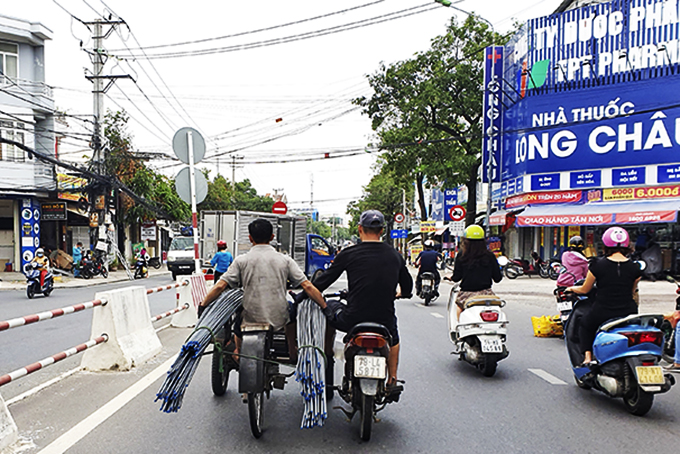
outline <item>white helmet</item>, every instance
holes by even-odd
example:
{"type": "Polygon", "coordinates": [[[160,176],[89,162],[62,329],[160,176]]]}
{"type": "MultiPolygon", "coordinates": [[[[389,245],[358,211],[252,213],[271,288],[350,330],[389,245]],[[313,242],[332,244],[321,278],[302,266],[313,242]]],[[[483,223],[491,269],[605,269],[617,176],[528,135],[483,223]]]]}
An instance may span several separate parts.
{"type": "Polygon", "coordinates": [[[424,244],[427,247],[434,247],[434,241],[430,239],[428,240],[426,240],[424,244]]]}
{"type": "Polygon", "coordinates": [[[36,256],[39,257],[43,257],[44,255],[44,250],[42,248],[38,248],[36,251],[36,256]]]}

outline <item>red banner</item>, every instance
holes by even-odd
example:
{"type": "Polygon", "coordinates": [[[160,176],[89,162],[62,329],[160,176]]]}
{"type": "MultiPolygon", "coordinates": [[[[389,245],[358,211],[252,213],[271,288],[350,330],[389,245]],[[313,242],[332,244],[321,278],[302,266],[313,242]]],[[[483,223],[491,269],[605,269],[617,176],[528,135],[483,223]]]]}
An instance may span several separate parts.
{"type": "Polygon", "coordinates": [[[559,215],[533,215],[524,216],[520,214],[517,217],[517,226],[558,226],[581,225],[607,225],[613,223],[614,214],[581,214],[559,215]]]}
{"type": "Polygon", "coordinates": [[[506,221],[506,217],[507,213],[503,212],[504,213],[500,213],[492,214],[489,218],[489,225],[494,226],[500,226],[505,225],[506,221]]]}
{"type": "Polygon", "coordinates": [[[508,198],[506,201],[506,208],[511,208],[528,205],[562,203],[574,203],[582,201],[582,190],[575,190],[573,191],[536,192],[533,192],[520,195],[508,198]]]}
{"type": "Polygon", "coordinates": [[[675,222],[677,215],[677,211],[639,211],[641,212],[621,213],[616,213],[616,223],[623,224],[652,223],[665,222],[675,222]]]}

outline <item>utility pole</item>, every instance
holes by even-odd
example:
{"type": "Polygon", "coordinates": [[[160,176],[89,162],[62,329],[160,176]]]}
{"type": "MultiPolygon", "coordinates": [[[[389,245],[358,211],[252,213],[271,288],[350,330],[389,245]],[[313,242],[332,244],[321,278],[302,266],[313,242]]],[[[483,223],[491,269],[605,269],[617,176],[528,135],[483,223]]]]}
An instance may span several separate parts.
{"type": "MultiPolygon", "coordinates": [[[[92,141],[93,150],[92,169],[97,174],[102,175],[106,174],[105,163],[105,150],[103,146],[102,123],[104,112],[104,95],[117,79],[134,79],[129,75],[104,75],[104,67],[108,58],[104,46],[104,40],[112,33],[116,26],[125,23],[120,20],[95,20],[97,21],[84,23],[92,28],[93,49],[89,53],[93,66],[92,75],[85,77],[93,83],[93,96],[94,130],[92,141]],[[104,33],[104,26],[110,26],[108,30],[104,33]],[[104,85],[105,78],[109,82],[104,85]]],[[[106,210],[109,205],[109,200],[111,188],[108,184],[103,187],[99,183],[88,195],[90,199],[90,246],[95,247],[100,238],[99,231],[100,226],[106,223],[106,210]]]]}
{"type": "Polygon", "coordinates": [[[310,174],[310,208],[314,209],[313,208],[314,192],[314,175],[312,174],[310,174]]]}
{"type": "Polygon", "coordinates": [[[236,189],[235,184],[235,171],[237,167],[243,167],[241,166],[237,166],[236,161],[244,159],[244,157],[239,155],[233,155],[231,156],[232,160],[231,164],[232,170],[232,204],[234,207],[234,209],[236,209],[235,204],[235,193],[236,189]]]}

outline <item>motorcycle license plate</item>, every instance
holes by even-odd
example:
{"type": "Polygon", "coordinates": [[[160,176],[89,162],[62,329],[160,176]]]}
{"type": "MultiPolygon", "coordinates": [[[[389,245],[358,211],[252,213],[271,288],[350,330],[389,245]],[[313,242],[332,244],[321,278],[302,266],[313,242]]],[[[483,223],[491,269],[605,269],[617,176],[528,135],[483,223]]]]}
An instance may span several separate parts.
{"type": "Polygon", "coordinates": [[[570,300],[565,302],[558,302],[557,305],[557,310],[561,312],[568,311],[572,310],[573,304],[570,300]]]}
{"type": "Polygon", "coordinates": [[[502,343],[500,339],[486,339],[482,338],[481,341],[481,349],[483,353],[502,353],[503,349],[502,343]]]}
{"type": "Polygon", "coordinates": [[[636,372],[638,379],[638,383],[642,385],[651,384],[664,384],[665,380],[664,379],[662,368],[659,366],[636,366],[636,372]]]}
{"type": "Polygon", "coordinates": [[[355,356],[354,361],[354,375],[358,378],[363,378],[386,379],[386,358],[379,356],[355,356]]]}

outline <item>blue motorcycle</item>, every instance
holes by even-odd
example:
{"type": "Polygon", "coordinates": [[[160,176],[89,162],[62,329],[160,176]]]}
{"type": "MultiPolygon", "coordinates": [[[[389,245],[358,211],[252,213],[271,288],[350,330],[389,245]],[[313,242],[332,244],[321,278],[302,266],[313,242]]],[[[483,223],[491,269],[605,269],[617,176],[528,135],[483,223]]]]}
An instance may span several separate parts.
{"type": "Polygon", "coordinates": [[[596,389],[613,398],[621,397],[628,412],[634,415],[643,416],[651,409],[655,394],[667,392],[675,383],[674,377],[669,374],[664,374],[659,362],[662,357],[662,348],[664,344],[664,335],[660,328],[664,319],[661,314],[637,314],[619,319],[610,320],[599,327],[593,346],[593,357],[598,363],[589,367],[582,366],[584,359],[578,344],[578,332],[580,320],[590,309],[592,301],[586,297],[571,294],[575,301],[574,307],[566,322],[564,331],[567,350],[571,363],[576,383],[582,389],[596,389]]]}
{"type": "Polygon", "coordinates": [[[41,293],[46,297],[50,295],[54,287],[54,279],[52,273],[48,271],[44,279],[43,285],[41,288],[40,281],[41,268],[36,262],[30,262],[25,265],[24,270],[27,280],[27,295],[29,299],[32,299],[36,294],[41,293]]]}

